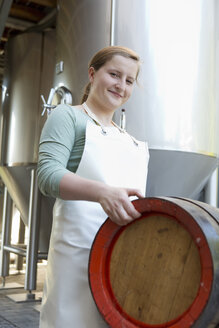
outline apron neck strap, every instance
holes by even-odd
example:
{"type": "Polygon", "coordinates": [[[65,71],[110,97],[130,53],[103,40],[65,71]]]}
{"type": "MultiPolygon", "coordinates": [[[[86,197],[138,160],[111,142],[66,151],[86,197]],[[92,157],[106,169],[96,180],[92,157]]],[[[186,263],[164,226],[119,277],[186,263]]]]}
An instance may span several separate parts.
{"type": "MultiPolygon", "coordinates": [[[[90,109],[87,105],[85,101],[82,105],[84,109],[87,114],[96,124],[100,126],[103,134],[106,135],[107,133],[107,132],[104,127],[99,121],[96,116],[90,109]]],[[[128,133],[124,130],[126,129],[123,129],[117,125],[117,124],[112,121],[111,120],[112,125],[113,125],[122,133],[128,133]]],[[[136,146],[138,146],[138,142],[135,138],[128,134],[131,138],[136,146]]]]}

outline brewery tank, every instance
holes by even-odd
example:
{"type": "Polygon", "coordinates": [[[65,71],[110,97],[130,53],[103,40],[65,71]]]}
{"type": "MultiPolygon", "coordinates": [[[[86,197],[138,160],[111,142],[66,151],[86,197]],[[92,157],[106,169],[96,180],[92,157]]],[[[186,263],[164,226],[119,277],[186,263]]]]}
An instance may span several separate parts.
{"type": "MultiPolygon", "coordinates": [[[[9,39],[5,54],[5,68],[3,82],[3,94],[0,113],[1,124],[0,161],[0,175],[9,193],[20,213],[22,219],[27,226],[28,224],[29,206],[31,182],[31,170],[36,168],[40,133],[45,120],[41,115],[42,107],[40,101],[40,93],[47,94],[52,83],[53,79],[55,63],[54,57],[55,37],[54,31],[49,31],[42,33],[37,32],[23,33],[9,39]]],[[[44,253],[48,252],[48,247],[52,218],[52,210],[53,200],[42,195],[40,213],[40,218],[39,250],[44,253]]]]}
{"type": "MultiPolygon", "coordinates": [[[[58,70],[54,82],[54,88],[64,84],[72,93],[74,105],[79,103],[83,88],[87,81],[87,64],[91,56],[102,47],[110,45],[120,45],[132,48],[140,55],[142,63],[139,86],[136,87],[131,98],[125,106],[126,114],[127,130],[139,139],[148,141],[150,152],[150,158],[147,189],[147,196],[178,196],[199,199],[202,191],[212,173],[217,166],[218,140],[218,120],[216,112],[215,93],[215,47],[216,41],[215,28],[216,24],[215,17],[216,2],[212,0],[207,1],[201,0],[169,0],[165,1],[159,0],[91,0],[72,1],[62,0],[59,4],[59,11],[57,21],[57,50],[56,65],[63,68],[58,70]]],[[[120,112],[116,112],[115,119],[119,124],[120,112]]]]}

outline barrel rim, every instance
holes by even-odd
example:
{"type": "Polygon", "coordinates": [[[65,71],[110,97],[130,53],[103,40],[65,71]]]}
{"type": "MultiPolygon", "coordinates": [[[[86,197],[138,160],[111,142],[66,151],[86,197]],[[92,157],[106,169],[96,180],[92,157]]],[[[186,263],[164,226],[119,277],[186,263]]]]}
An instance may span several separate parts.
{"type": "Polygon", "coordinates": [[[133,201],[134,207],[143,215],[138,219],[130,223],[124,227],[119,226],[114,223],[108,218],[100,228],[95,238],[91,249],[89,261],[89,282],[92,295],[99,311],[105,320],[112,328],[121,327],[121,323],[128,328],[164,327],[175,328],[180,326],[185,327],[190,327],[198,318],[205,307],[208,301],[212,286],[213,278],[213,263],[211,254],[206,237],[190,213],[173,202],[167,199],[150,197],[133,201]],[[201,283],[196,297],[191,305],[186,311],[176,318],[163,324],[155,325],[150,325],[139,321],[131,317],[123,311],[116,301],[111,288],[108,269],[108,264],[110,253],[112,250],[112,245],[115,241],[116,236],[123,231],[128,226],[143,218],[145,213],[150,212],[164,214],[174,217],[191,235],[199,251],[202,271],[201,283]]]}

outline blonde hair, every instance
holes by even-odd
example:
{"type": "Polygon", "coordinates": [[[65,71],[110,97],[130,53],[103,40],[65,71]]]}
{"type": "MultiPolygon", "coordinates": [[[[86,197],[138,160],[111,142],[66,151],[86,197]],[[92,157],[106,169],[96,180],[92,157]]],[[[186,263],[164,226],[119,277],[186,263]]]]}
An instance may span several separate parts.
{"type": "MultiPolygon", "coordinates": [[[[106,62],[111,60],[113,56],[118,55],[135,60],[137,62],[138,66],[137,74],[136,79],[137,79],[139,73],[140,67],[140,59],[137,53],[133,51],[133,50],[126,47],[120,46],[109,46],[102,49],[95,54],[92,58],[89,63],[88,68],[93,67],[95,71],[98,71],[106,62]]],[[[85,86],[83,95],[81,100],[81,104],[87,100],[90,90],[91,86],[90,82],[85,86]]]]}

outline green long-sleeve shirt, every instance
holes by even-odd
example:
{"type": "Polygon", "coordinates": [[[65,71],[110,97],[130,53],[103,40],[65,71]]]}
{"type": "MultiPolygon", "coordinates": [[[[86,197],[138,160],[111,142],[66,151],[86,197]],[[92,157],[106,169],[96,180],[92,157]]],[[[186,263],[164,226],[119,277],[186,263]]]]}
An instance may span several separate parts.
{"type": "Polygon", "coordinates": [[[72,172],[76,172],[78,166],[82,155],[85,143],[85,139],[86,125],[88,120],[91,120],[83,111],[71,106],[62,104],[57,106],[49,116],[43,128],[40,140],[39,149],[39,157],[37,170],[38,178],[38,184],[40,189],[43,194],[55,197],[59,197],[59,187],[60,181],[65,174],[70,171],[72,172]]]}

